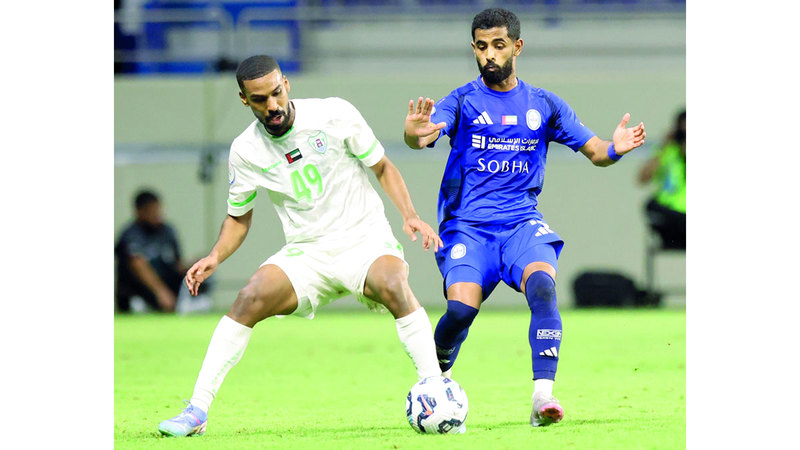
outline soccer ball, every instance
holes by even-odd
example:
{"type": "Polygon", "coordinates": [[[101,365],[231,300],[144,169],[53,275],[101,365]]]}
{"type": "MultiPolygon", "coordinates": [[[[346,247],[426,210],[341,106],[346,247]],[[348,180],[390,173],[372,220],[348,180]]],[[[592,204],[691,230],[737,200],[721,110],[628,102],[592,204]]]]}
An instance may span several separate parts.
{"type": "Polygon", "coordinates": [[[419,433],[453,434],[462,433],[468,410],[468,399],[465,391],[453,380],[440,376],[435,376],[422,379],[411,387],[406,400],[406,413],[409,424],[419,433]]]}

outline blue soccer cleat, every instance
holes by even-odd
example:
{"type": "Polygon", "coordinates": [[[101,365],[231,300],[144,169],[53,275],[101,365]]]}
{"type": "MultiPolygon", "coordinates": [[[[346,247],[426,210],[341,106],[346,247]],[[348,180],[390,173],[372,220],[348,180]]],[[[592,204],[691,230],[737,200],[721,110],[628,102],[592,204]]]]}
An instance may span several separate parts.
{"type": "Polygon", "coordinates": [[[182,437],[196,435],[204,435],[207,423],[207,413],[204,411],[189,404],[179,415],[170,419],[161,422],[158,428],[161,434],[172,437],[182,437]]]}

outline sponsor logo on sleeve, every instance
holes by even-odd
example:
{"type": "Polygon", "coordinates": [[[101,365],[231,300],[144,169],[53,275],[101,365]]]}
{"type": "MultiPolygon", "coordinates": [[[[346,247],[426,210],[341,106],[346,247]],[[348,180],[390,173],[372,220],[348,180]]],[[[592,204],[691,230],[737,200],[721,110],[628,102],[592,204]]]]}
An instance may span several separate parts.
{"type": "Polygon", "coordinates": [[[537,232],[536,232],[535,236],[538,237],[548,234],[554,233],[554,231],[550,228],[548,224],[543,221],[534,219],[528,222],[533,226],[538,226],[537,232]]]}

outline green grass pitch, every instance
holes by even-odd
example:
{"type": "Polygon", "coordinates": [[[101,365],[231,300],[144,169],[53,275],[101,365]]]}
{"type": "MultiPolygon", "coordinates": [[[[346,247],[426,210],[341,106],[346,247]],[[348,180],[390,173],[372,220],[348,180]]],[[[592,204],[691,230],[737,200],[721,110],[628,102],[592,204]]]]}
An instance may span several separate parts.
{"type": "MultiPolygon", "coordinates": [[[[527,340],[529,312],[487,308],[477,317],[454,368],[453,377],[465,388],[470,401],[466,435],[417,435],[405,421],[405,396],[416,378],[412,363],[400,346],[391,315],[357,311],[322,309],[312,321],[291,317],[268,320],[257,325],[243,359],[229,373],[211,409],[205,436],[179,439],[160,437],[156,424],[177,414],[189,398],[211,335],[221,314],[194,316],[121,316],[115,317],[114,448],[185,448],[434,449],[569,448],[592,449],[685,449],[685,311],[679,310],[562,310],[564,332],[555,392],[565,410],[564,421],[546,428],[529,427],[531,382],[530,350],[527,340]]],[[[443,311],[429,308],[430,319],[435,324],[443,311]]]]}

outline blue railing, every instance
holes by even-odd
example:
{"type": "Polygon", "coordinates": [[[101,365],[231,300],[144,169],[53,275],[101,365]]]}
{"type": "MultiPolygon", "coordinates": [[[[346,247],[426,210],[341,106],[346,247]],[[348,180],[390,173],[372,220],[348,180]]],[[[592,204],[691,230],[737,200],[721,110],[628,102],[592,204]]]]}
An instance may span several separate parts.
{"type": "Polygon", "coordinates": [[[685,0],[349,0],[257,0],[245,1],[221,0],[149,0],[137,9],[126,8],[118,9],[115,16],[115,73],[204,73],[233,70],[248,48],[248,42],[254,39],[269,42],[270,50],[287,73],[303,71],[303,30],[307,27],[326,27],[344,23],[402,20],[461,20],[486,7],[502,6],[513,10],[522,17],[538,18],[556,26],[563,17],[578,16],[600,20],[627,14],[685,14],[685,0]]]}

